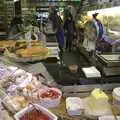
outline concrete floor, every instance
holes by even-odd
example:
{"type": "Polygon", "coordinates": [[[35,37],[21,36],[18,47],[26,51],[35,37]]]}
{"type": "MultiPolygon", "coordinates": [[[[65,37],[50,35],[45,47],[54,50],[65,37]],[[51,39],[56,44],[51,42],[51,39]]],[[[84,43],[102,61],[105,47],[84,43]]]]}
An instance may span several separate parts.
{"type": "Polygon", "coordinates": [[[71,52],[65,51],[63,54],[63,58],[62,56],[63,60],[63,63],[67,66],[73,64],[75,64],[79,66],[79,67],[88,66],[89,64],[85,57],[84,56],[80,54],[81,53],[77,51],[71,52]]]}

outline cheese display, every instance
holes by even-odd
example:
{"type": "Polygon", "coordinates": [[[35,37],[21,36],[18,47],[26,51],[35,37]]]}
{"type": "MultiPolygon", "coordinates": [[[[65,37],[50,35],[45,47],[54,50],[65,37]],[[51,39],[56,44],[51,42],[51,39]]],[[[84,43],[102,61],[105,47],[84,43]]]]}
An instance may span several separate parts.
{"type": "MultiPolygon", "coordinates": [[[[16,49],[21,48],[26,48],[27,45],[25,40],[17,40],[16,43],[16,49]]],[[[31,46],[40,46],[41,45],[40,41],[32,40],[30,42],[31,46]]]]}
{"type": "Polygon", "coordinates": [[[91,66],[93,67],[83,68],[82,69],[83,72],[87,78],[96,77],[101,77],[101,76],[100,72],[95,68],[97,67],[91,66]]]}
{"type": "MultiPolygon", "coordinates": [[[[27,46],[26,45],[26,41],[24,40],[15,40],[17,41],[13,40],[4,40],[0,41],[0,47],[9,48],[19,48],[27,46]]],[[[40,46],[41,45],[40,41],[33,40],[29,41],[31,42],[31,46],[40,46]]]]}
{"type": "Polygon", "coordinates": [[[4,52],[4,56],[9,57],[7,58],[12,59],[19,62],[21,61],[22,62],[36,61],[40,60],[45,59],[49,56],[50,50],[48,48],[44,47],[44,45],[40,42],[42,41],[32,40],[31,40],[29,44],[30,44],[30,47],[27,46],[27,42],[24,40],[15,40],[17,41],[11,40],[7,40],[9,41],[0,41],[0,51],[2,55],[4,52]]]}
{"type": "Polygon", "coordinates": [[[12,40],[7,40],[9,41],[0,41],[0,47],[9,48],[15,48],[16,42],[12,40]]]}
{"type": "Polygon", "coordinates": [[[1,72],[1,76],[0,76],[2,80],[0,82],[3,88],[4,88],[7,93],[7,95],[3,99],[3,103],[6,108],[13,113],[22,109],[28,105],[28,104],[32,103],[36,103],[40,104],[45,107],[48,108],[56,107],[60,102],[62,96],[62,92],[59,89],[55,88],[50,88],[42,84],[42,82],[46,79],[41,76],[35,76],[30,73],[23,70],[24,69],[19,69],[18,67],[10,66],[4,66],[0,68],[1,72]]]}
{"type": "Polygon", "coordinates": [[[40,56],[43,57],[47,56],[49,52],[48,48],[46,48],[38,46],[39,47],[33,47],[24,49],[20,49],[16,51],[16,55],[18,55],[20,57],[36,57],[40,56]]]}
{"type": "Polygon", "coordinates": [[[43,80],[42,76],[41,79],[39,76],[39,80],[34,76],[32,74],[25,71],[16,67],[12,66],[2,66],[0,69],[1,73],[1,77],[0,75],[1,80],[0,82],[3,88],[4,89],[5,89],[7,93],[10,93],[8,94],[7,94],[3,101],[3,104],[12,112],[14,112],[20,110],[22,108],[26,107],[28,102],[30,101],[26,100],[27,99],[31,97],[32,97],[34,96],[30,96],[28,95],[32,95],[33,91],[36,92],[39,88],[40,90],[40,86],[43,90],[44,89],[41,83],[42,79],[43,80]]]}
{"type": "MultiPolygon", "coordinates": [[[[67,120],[76,120],[84,118],[87,120],[87,117],[95,116],[97,119],[101,116],[106,115],[113,115],[113,113],[111,109],[113,107],[117,108],[116,107],[109,104],[109,98],[105,92],[104,92],[99,88],[95,88],[88,97],[82,96],[80,96],[83,92],[79,92],[78,88],[74,88],[75,92],[73,93],[72,94],[70,88],[65,91],[62,87],[55,84],[51,84],[54,81],[47,81],[47,79],[51,80],[51,78],[47,76],[43,67],[37,64],[33,67],[25,68],[29,71],[26,71],[22,69],[18,66],[18,67],[1,64],[0,67],[0,101],[5,110],[13,114],[11,115],[12,119],[15,113],[17,115],[14,116],[16,120],[30,120],[34,119],[34,116],[36,116],[35,120],[57,120],[57,117],[48,113],[47,111],[43,112],[43,110],[37,106],[42,106],[43,109],[47,109],[48,108],[58,116],[59,116],[59,119],[67,120]],[[34,71],[37,66],[37,71],[40,67],[40,69],[38,72],[34,71]],[[63,90],[64,94],[62,96],[62,90],[61,92],[60,88],[63,90]],[[75,96],[75,97],[70,96],[71,94],[75,96]],[[66,92],[67,91],[70,93],[66,94],[66,92]],[[33,70],[34,72],[30,71],[28,70],[33,70]],[[56,86],[52,88],[52,85],[56,86]],[[32,110],[31,108],[30,106],[32,106],[32,110]],[[56,87],[59,87],[59,89],[57,88],[56,87]]],[[[120,101],[119,96],[120,98],[119,94],[120,88],[115,88],[112,93],[113,97],[113,103],[114,103],[119,106],[120,101]]],[[[2,120],[10,120],[8,119],[2,119],[0,118],[2,120]]],[[[86,95],[87,94],[83,91],[84,93],[82,94],[86,95]]],[[[81,89],[83,90],[83,88],[79,88],[81,89]]],[[[0,109],[0,113],[1,115],[1,111],[0,109]]]]}
{"type": "Polygon", "coordinates": [[[27,62],[34,62],[47,59],[48,58],[55,58],[56,60],[60,60],[59,55],[59,50],[58,46],[54,46],[54,45],[54,43],[53,43],[49,45],[48,46],[46,45],[50,43],[49,42],[45,44],[42,43],[42,40],[30,40],[28,43],[26,40],[22,39],[20,40],[12,40],[4,41],[0,41],[0,54],[1,54],[13,61],[18,62],[24,63],[27,62]],[[53,46],[51,46],[52,44],[53,44],[53,46]]]}
{"type": "Polygon", "coordinates": [[[81,115],[82,114],[84,109],[84,105],[83,100],[78,97],[68,97],[66,100],[66,107],[68,114],[72,116],[77,115],[81,115]]]}

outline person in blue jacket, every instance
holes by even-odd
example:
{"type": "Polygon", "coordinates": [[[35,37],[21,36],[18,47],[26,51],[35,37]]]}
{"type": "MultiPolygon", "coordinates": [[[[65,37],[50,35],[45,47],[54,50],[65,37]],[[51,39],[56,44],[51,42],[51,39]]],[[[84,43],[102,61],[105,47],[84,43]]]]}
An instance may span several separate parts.
{"type": "Polygon", "coordinates": [[[99,14],[100,13],[95,13],[94,15],[93,13],[93,18],[97,23],[99,30],[98,39],[102,39],[103,35],[105,34],[105,30],[103,25],[100,20],[97,19],[97,17],[99,14]]]}
{"type": "Polygon", "coordinates": [[[57,13],[56,9],[54,8],[53,8],[51,13],[49,17],[49,18],[52,22],[53,26],[53,29],[56,33],[56,38],[59,45],[59,47],[61,51],[62,52],[63,52],[64,42],[64,35],[63,26],[63,22],[61,18],[57,13]]]}
{"type": "Polygon", "coordinates": [[[106,31],[105,30],[104,26],[101,22],[101,21],[97,19],[97,17],[99,14],[100,13],[97,13],[93,14],[93,19],[96,21],[98,30],[98,34],[96,44],[96,50],[100,52],[105,52],[106,51],[107,53],[107,47],[109,52],[109,48],[110,48],[108,44],[104,41],[104,36],[106,31]]]}

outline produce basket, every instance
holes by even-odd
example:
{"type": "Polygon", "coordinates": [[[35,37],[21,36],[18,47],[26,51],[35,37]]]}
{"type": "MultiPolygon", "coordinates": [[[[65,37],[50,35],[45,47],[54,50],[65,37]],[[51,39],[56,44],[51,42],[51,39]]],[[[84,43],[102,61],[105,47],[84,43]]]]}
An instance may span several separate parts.
{"type": "MultiPolygon", "coordinates": [[[[39,105],[35,104],[34,104],[32,105],[31,105],[22,110],[16,114],[15,114],[14,118],[16,119],[14,120],[22,120],[20,118],[24,116],[26,113],[30,113],[31,111],[35,109],[41,112],[49,118],[44,120],[57,120],[57,116],[56,116],[48,110],[39,105]]],[[[34,115],[33,120],[35,117],[34,115]]],[[[28,118],[27,120],[29,120],[28,118]]],[[[37,117],[37,116],[36,115],[36,117],[37,117]]],[[[41,119],[42,119],[42,118],[41,117],[41,119]]]]}

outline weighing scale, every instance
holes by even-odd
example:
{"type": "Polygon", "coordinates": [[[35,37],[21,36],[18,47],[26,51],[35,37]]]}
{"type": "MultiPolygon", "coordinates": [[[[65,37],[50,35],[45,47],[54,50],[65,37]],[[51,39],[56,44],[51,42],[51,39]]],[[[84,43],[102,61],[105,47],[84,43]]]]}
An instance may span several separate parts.
{"type": "Polygon", "coordinates": [[[106,76],[111,76],[120,75],[120,53],[115,53],[117,54],[114,53],[110,53],[112,54],[99,54],[95,55],[97,56],[97,61],[98,59],[97,65],[106,76]]]}

